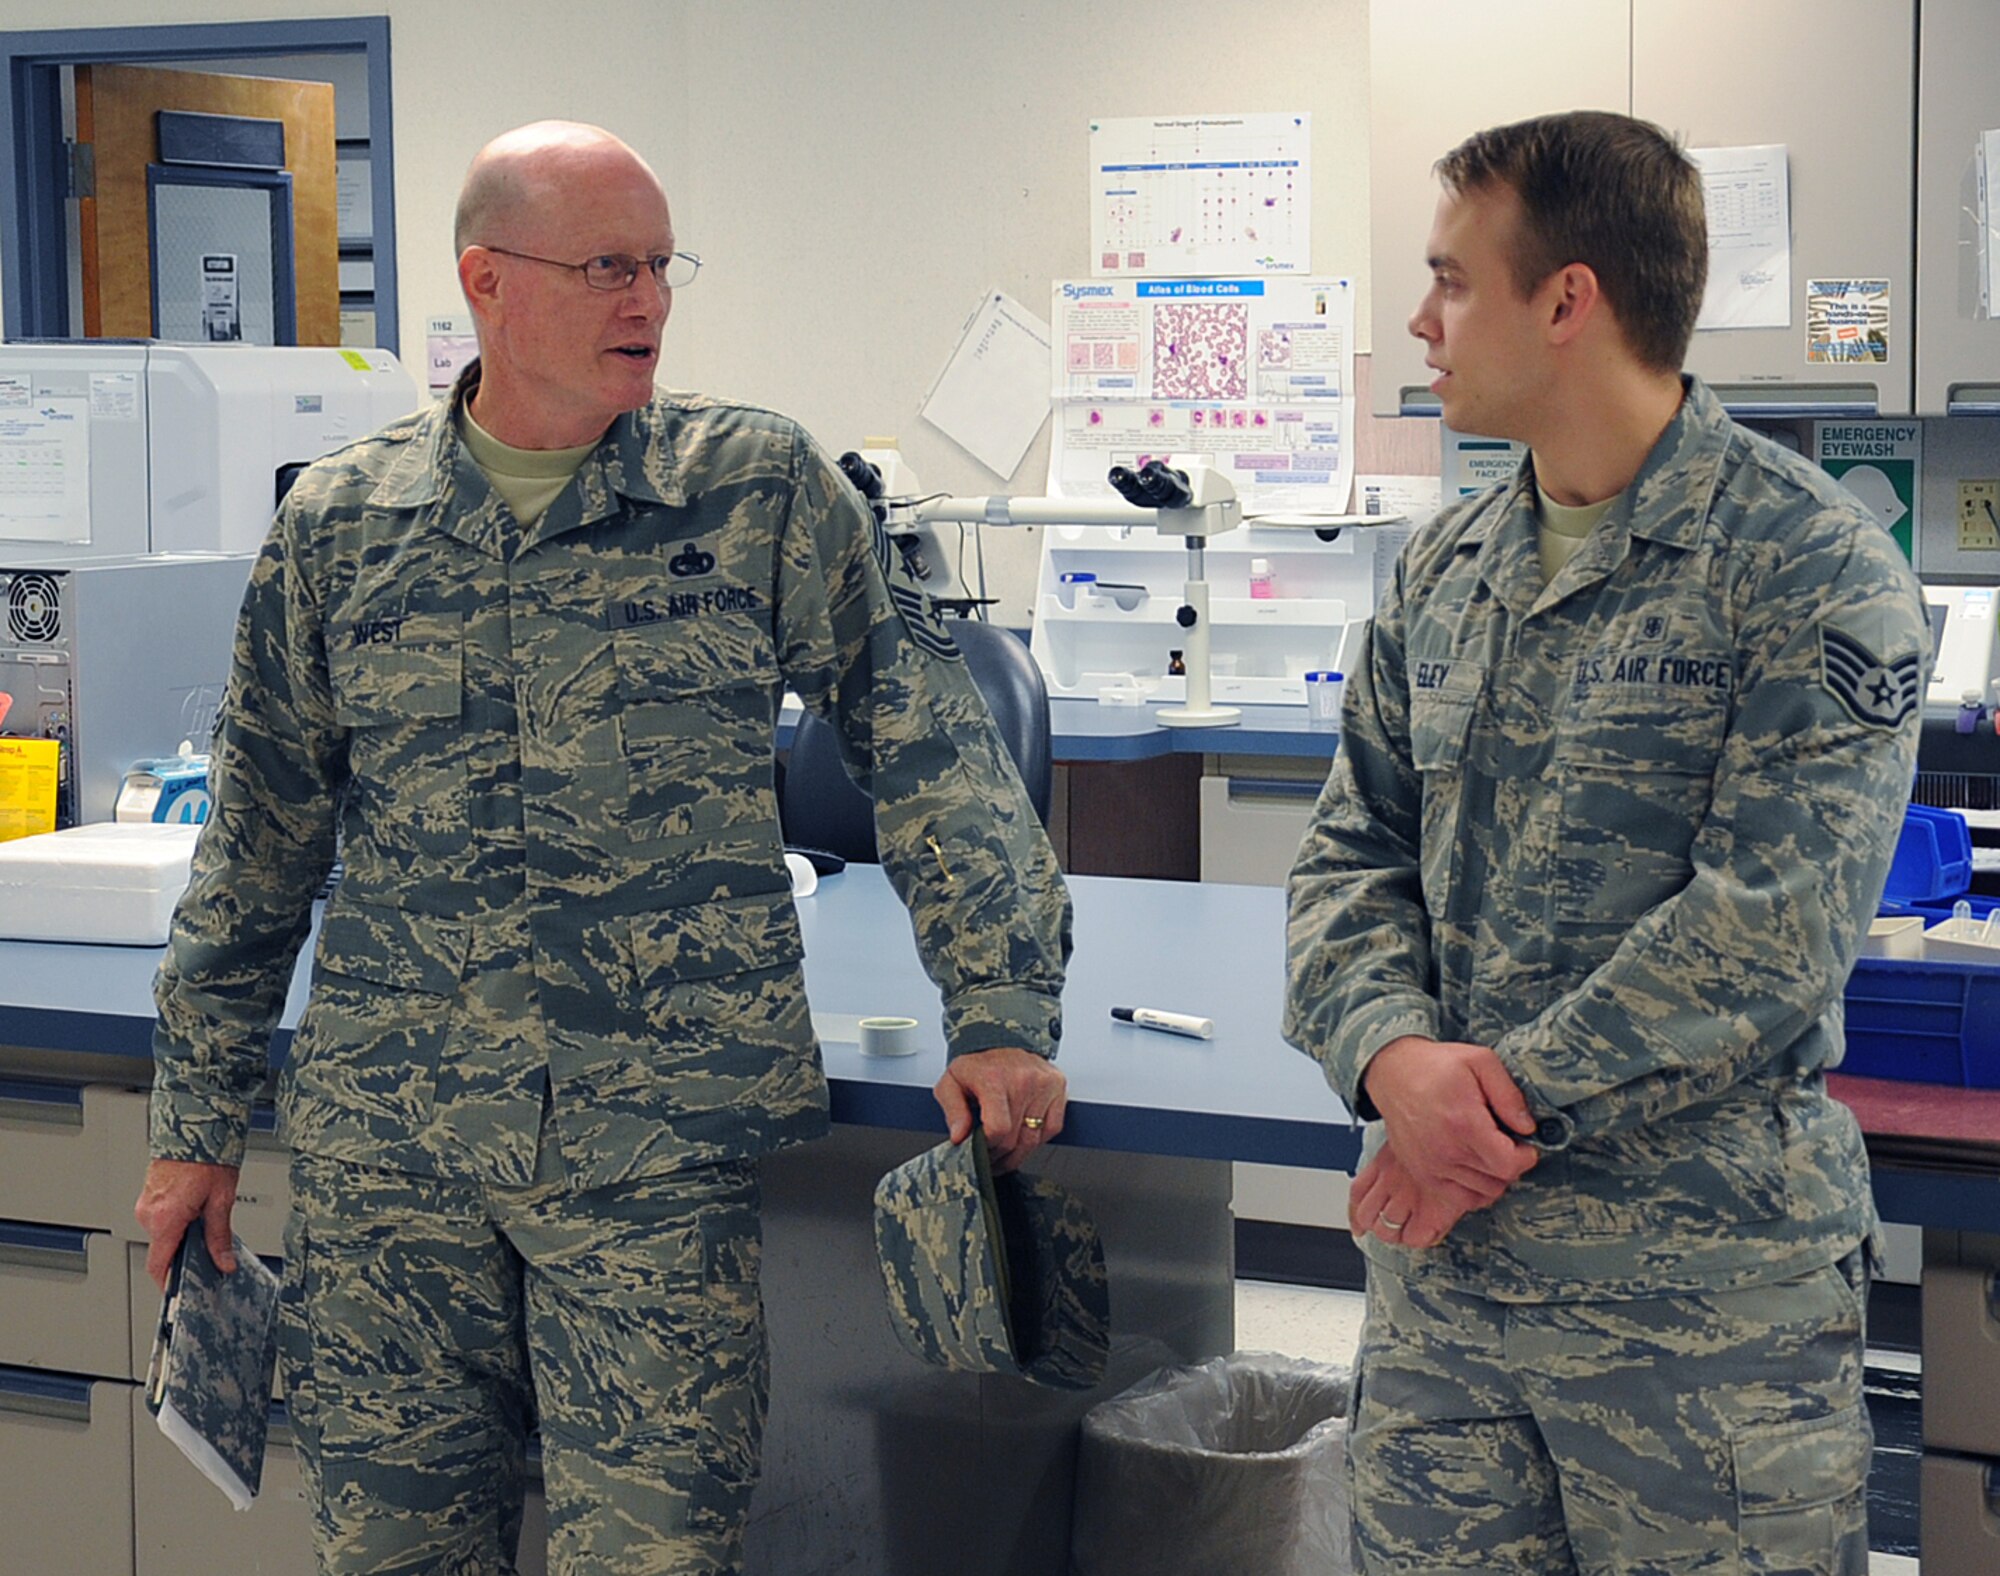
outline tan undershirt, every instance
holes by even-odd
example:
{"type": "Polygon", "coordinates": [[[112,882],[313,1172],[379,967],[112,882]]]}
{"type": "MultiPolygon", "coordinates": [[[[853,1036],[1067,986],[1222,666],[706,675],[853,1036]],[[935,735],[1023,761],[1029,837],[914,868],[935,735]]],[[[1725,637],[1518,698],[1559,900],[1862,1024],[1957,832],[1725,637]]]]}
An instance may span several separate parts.
{"type": "Polygon", "coordinates": [[[1603,501],[1578,507],[1567,506],[1556,502],[1538,485],[1540,565],[1544,584],[1548,584],[1581,547],[1592,531],[1617,500],[1617,495],[1603,501]]]}
{"type": "Polygon", "coordinates": [[[498,440],[477,423],[468,406],[461,406],[458,413],[458,433],[473,459],[524,530],[533,525],[568,484],[587,457],[597,446],[595,442],[578,447],[548,450],[519,449],[498,440]]]}

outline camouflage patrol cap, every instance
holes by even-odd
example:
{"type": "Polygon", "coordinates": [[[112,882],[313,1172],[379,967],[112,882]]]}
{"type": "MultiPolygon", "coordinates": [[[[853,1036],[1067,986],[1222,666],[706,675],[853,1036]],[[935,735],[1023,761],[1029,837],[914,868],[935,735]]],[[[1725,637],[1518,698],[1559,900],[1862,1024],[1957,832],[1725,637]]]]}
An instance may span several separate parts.
{"type": "Polygon", "coordinates": [[[1079,1200],[1052,1182],[1018,1173],[994,1175],[983,1133],[977,1130],[961,1145],[941,1144],[884,1175],[875,1193],[875,1231],[892,1325],[904,1349],[927,1362],[953,1370],[1014,1374],[1055,1389],[1090,1389],[1103,1379],[1109,1351],[1109,1300],[1104,1255],[1093,1220],[1079,1200]]]}

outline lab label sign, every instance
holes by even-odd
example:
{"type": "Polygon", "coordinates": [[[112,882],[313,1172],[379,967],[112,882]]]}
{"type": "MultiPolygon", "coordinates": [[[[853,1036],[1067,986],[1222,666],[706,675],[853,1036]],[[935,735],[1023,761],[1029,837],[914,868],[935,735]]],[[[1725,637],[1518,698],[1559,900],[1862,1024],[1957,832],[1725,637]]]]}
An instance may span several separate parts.
{"type": "Polygon", "coordinates": [[[206,253],[201,256],[201,292],[203,336],[209,342],[236,342],[242,338],[241,306],[237,255],[224,253],[206,253]]]}
{"type": "Polygon", "coordinates": [[[1814,460],[1830,475],[1838,479],[1888,530],[1908,559],[1915,565],[1919,518],[1918,504],[1921,479],[1922,425],[1915,421],[1872,420],[1814,422],[1814,460]]]}

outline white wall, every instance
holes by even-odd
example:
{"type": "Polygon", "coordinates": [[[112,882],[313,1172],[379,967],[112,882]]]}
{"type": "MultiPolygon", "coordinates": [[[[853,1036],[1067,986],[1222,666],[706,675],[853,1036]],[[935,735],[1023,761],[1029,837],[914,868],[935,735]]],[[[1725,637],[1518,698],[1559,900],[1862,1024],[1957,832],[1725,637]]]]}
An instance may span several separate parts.
{"type": "MultiPolygon", "coordinates": [[[[406,361],[420,365],[424,318],[460,308],[449,244],[451,210],[467,160],[495,132],[546,115],[597,121],[627,139],[659,168],[674,205],[677,235],[709,265],[677,302],[662,381],[765,403],[800,418],[835,452],[871,436],[896,436],[926,487],[960,492],[1039,491],[1047,468],[1046,434],[1011,479],[996,478],[915,414],[968,312],[995,284],[1045,313],[1051,280],[1088,275],[1087,124],[1092,117],[1309,110],[1314,117],[1314,269],[1358,280],[1360,323],[1367,324],[1367,0],[1099,0],[1085,7],[1032,0],[990,5],[842,0],[492,0],[476,8],[428,0],[206,0],[198,7],[143,0],[91,0],[87,26],[388,14],[391,20],[400,301],[406,361]]],[[[987,558],[1007,613],[1025,621],[1038,549],[1029,532],[991,532],[987,558]]],[[[86,26],[73,0],[6,0],[8,28],[86,26]]]]}

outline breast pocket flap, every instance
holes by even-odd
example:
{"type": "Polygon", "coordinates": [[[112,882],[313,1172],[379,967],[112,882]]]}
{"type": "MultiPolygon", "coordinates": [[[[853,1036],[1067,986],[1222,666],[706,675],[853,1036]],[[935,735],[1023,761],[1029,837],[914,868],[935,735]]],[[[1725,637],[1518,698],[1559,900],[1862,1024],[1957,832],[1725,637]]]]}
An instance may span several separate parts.
{"type": "Polygon", "coordinates": [[[765,627],[755,618],[734,612],[645,623],[614,623],[612,642],[622,687],[628,699],[638,701],[707,693],[746,685],[765,686],[777,681],[776,655],[765,627]]]}
{"type": "Polygon", "coordinates": [[[385,905],[336,900],[329,907],[321,924],[318,962],[327,971],[402,990],[440,996],[454,993],[462,977],[470,943],[469,926],[385,905]]]}
{"type": "Polygon", "coordinates": [[[1420,771],[1449,771],[1458,769],[1463,761],[1474,708],[1472,696],[1440,695],[1418,695],[1411,699],[1410,724],[1412,763],[1420,771]]]}
{"type": "Polygon", "coordinates": [[[456,613],[356,621],[346,632],[344,645],[339,631],[332,634],[328,659],[337,719],[347,727],[373,727],[459,716],[463,697],[463,619],[456,613]]]}
{"type": "Polygon", "coordinates": [[[789,890],[663,911],[633,918],[631,928],[634,959],[642,984],[659,987],[682,981],[764,970],[797,964],[804,957],[803,938],[789,890]]]}

